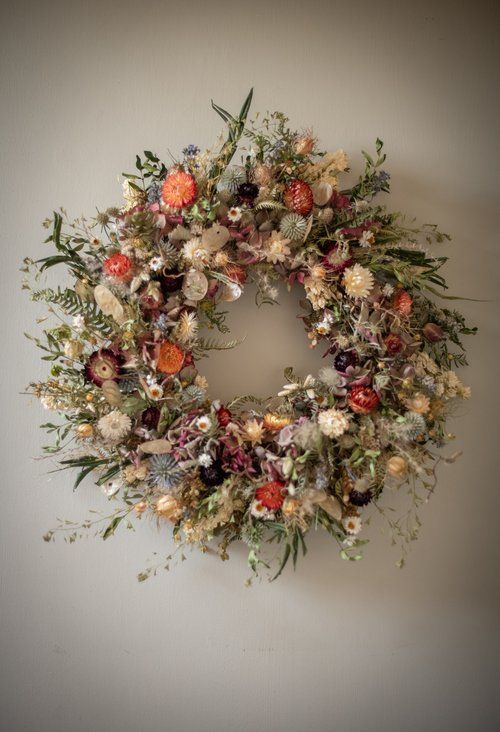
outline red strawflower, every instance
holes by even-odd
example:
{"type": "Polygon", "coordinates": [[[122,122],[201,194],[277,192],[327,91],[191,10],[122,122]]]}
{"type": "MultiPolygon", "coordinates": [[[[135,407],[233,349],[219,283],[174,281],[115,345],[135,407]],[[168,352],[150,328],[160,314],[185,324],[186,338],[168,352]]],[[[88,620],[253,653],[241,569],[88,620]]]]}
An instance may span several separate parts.
{"type": "Polygon", "coordinates": [[[286,206],[291,210],[304,216],[308,215],[312,209],[313,205],[313,193],[311,187],[305,182],[297,179],[290,182],[284,191],[283,200],[286,206]]]}
{"type": "Polygon", "coordinates": [[[413,301],[411,295],[407,291],[403,290],[398,290],[395,294],[393,298],[393,308],[401,315],[407,317],[411,314],[413,301]]]}
{"type": "Polygon", "coordinates": [[[354,386],[350,391],[347,400],[348,404],[352,411],[358,414],[368,414],[378,407],[380,400],[376,392],[369,387],[363,386],[354,386]]]}
{"type": "Polygon", "coordinates": [[[166,178],[162,187],[162,198],[165,203],[173,208],[181,209],[189,206],[194,203],[197,195],[197,185],[196,181],[192,175],[181,170],[173,170],[166,178]]]}
{"type": "Polygon", "coordinates": [[[274,511],[280,509],[283,504],[285,496],[285,483],[278,481],[271,481],[257,488],[255,495],[256,500],[264,506],[267,510],[274,511]]]}
{"type": "Polygon", "coordinates": [[[108,276],[114,279],[121,280],[126,280],[130,278],[132,273],[132,262],[126,255],[119,253],[115,253],[103,261],[103,269],[108,276]]]}
{"type": "Polygon", "coordinates": [[[232,417],[232,413],[226,407],[222,406],[216,412],[219,425],[222,427],[226,427],[230,422],[232,417]]]}
{"type": "Polygon", "coordinates": [[[101,349],[91,354],[84,368],[84,371],[86,379],[100,387],[106,381],[112,380],[117,381],[120,374],[122,359],[109,349],[101,349]]]}
{"type": "Polygon", "coordinates": [[[396,334],[392,333],[384,337],[384,343],[388,352],[392,355],[395,355],[400,352],[403,348],[404,344],[400,336],[396,334]]]}

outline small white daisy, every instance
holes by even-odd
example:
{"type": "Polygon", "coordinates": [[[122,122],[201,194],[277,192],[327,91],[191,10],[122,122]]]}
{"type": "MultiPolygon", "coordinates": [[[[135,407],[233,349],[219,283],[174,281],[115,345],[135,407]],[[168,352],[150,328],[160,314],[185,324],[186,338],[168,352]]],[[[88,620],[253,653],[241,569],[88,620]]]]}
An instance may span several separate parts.
{"type": "Polygon", "coordinates": [[[197,428],[203,433],[207,433],[211,429],[212,425],[212,421],[208,416],[204,415],[198,418],[195,423],[197,428]]]}
{"type": "Polygon", "coordinates": [[[342,521],[343,526],[346,532],[351,535],[357,535],[361,531],[362,525],[361,519],[357,516],[346,516],[342,521]]]}
{"type": "Polygon", "coordinates": [[[155,401],[161,399],[163,395],[163,389],[160,385],[155,383],[155,384],[150,385],[148,390],[149,394],[149,397],[155,401]]]}
{"type": "Polygon", "coordinates": [[[389,297],[394,293],[394,288],[391,284],[387,283],[382,289],[382,293],[384,296],[389,297]]]}
{"type": "Polygon", "coordinates": [[[268,510],[263,504],[258,501],[254,500],[250,507],[250,512],[253,517],[260,519],[268,520],[272,520],[275,518],[274,513],[268,510]]]}
{"type": "Polygon", "coordinates": [[[241,209],[238,207],[231,207],[228,212],[227,215],[228,218],[231,222],[236,223],[241,220],[242,213],[241,209]]]}
{"type": "Polygon", "coordinates": [[[158,271],[162,269],[164,265],[164,262],[161,256],[154,256],[149,262],[149,266],[152,271],[158,271]]]}

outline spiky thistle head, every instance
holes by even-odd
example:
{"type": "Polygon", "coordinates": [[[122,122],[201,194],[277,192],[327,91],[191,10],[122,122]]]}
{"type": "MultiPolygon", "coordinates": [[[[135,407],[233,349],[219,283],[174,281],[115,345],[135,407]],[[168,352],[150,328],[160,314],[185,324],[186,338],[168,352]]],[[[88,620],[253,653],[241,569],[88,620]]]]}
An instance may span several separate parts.
{"type": "Polygon", "coordinates": [[[149,461],[149,475],[150,481],[158,487],[164,489],[169,490],[175,487],[179,482],[182,476],[182,470],[174,458],[168,454],[152,455],[149,461]]]}
{"type": "Polygon", "coordinates": [[[405,413],[404,418],[405,418],[404,429],[409,439],[416,439],[426,432],[426,422],[424,418],[421,414],[410,411],[405,413]]]}
{"type": "Polygon", "coordinates": [[[282,218],[280,224],[280,230],[285,238],[295,241],[303,239],[307,229],[307,221],[303,216],[297,213],[289,213],[282,218]]]}

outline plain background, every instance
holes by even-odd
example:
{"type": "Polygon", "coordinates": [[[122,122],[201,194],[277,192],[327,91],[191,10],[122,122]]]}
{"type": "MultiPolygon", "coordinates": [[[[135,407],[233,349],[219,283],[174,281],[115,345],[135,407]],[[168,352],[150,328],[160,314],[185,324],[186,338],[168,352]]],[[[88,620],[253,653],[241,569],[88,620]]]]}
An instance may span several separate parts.
{"type": "MultiPolygon", "coordinates": [[[[493,2],[241,2],[19,1],[3,5],[1,35],[2,194],[1,325],[2,452],[1,547],[1,728],[6,731],[143,732],[274,732],[492,730],[498,727],[498,428],[498,140],[498,17],[493,2]],[[361,148],[370,148],[378,134],[386,143],[393,186],[392,206],[439,225],[453,236],[447,275],[455,294],[491,300],[460,305],[481,333],[468,341],[471,366],[462,373],[474,394],[453,425],[464,458],[441,471],[438,493],[422,512],[424,527],[403,572],[394,567],[398,557],[375,521],[365,559],[355,565],[342,562],[326,536],[310,536],[308,557],[273,586],[264,581],[248,590],[244,550],[237,549],[228,563],[194,553],[180,566],[141,585],[134,578],[154,552],[169,552],[169,529],[160,533],[146,522],[106,543],[93,539],[73,545],[42,543],[41,536],[59,516],[80,521],[107,502],[91,484],[72,494],[70,475],[46,475],[51,464],[32,460],[46,440],[37,427],[47,416],[34,401],[19,395],[27,383],[44,372],[36,351],[21,333],[33,330],[37,309],[20,290],[20,259],[44,256],[42,219],[61,204],[74,216],[120,202],[119,173],[133,168],[135,153],[149,147],[165,157],[188,144],[210,145],[221,127],[208,101],[236,111],[252,84],[255,88],[254,110],[282,109],[299,129],[312,124],[326,148],[344,147],[358,169],[361,148]]],[[[214,395],[253,391],[268,395],[281,384],[283,366],[293,363],[304,373],[317,367],[319,356],[308,352],[293,297],[284,297],[281,308],[257,312],[250,294],[231,310],[235,334],[248,337],[239,351],[206,364],[214,395]]]]}

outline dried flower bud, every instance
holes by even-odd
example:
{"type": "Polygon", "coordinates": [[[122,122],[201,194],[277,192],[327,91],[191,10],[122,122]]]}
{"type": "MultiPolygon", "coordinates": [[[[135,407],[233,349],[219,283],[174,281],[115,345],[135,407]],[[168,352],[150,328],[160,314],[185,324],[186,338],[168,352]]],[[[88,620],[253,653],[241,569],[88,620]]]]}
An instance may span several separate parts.
{"type": "Polygon", "coordinates": [[[90,438],[93,434],[93,428],[92,424],[88,423],[83,423],[77,426],[77,433],[78,437],[83,438],[90,438]]]}
{"type": "Polygon", "coordinates": [[[443,340],[444,336],[444,332],[442,328],[438,325],[434,323],[428,322],[423,328],[423,334],[426,339],[430,342],[435,343],[443,340]]]}
{"type": "Polygon", "coordinates": [[[388,460],[387,465],[387,473],[393,477],[400,478],[404,477],[407,471],[407,463],[405,459],[400,456],[393,456],[388,460]]]}

